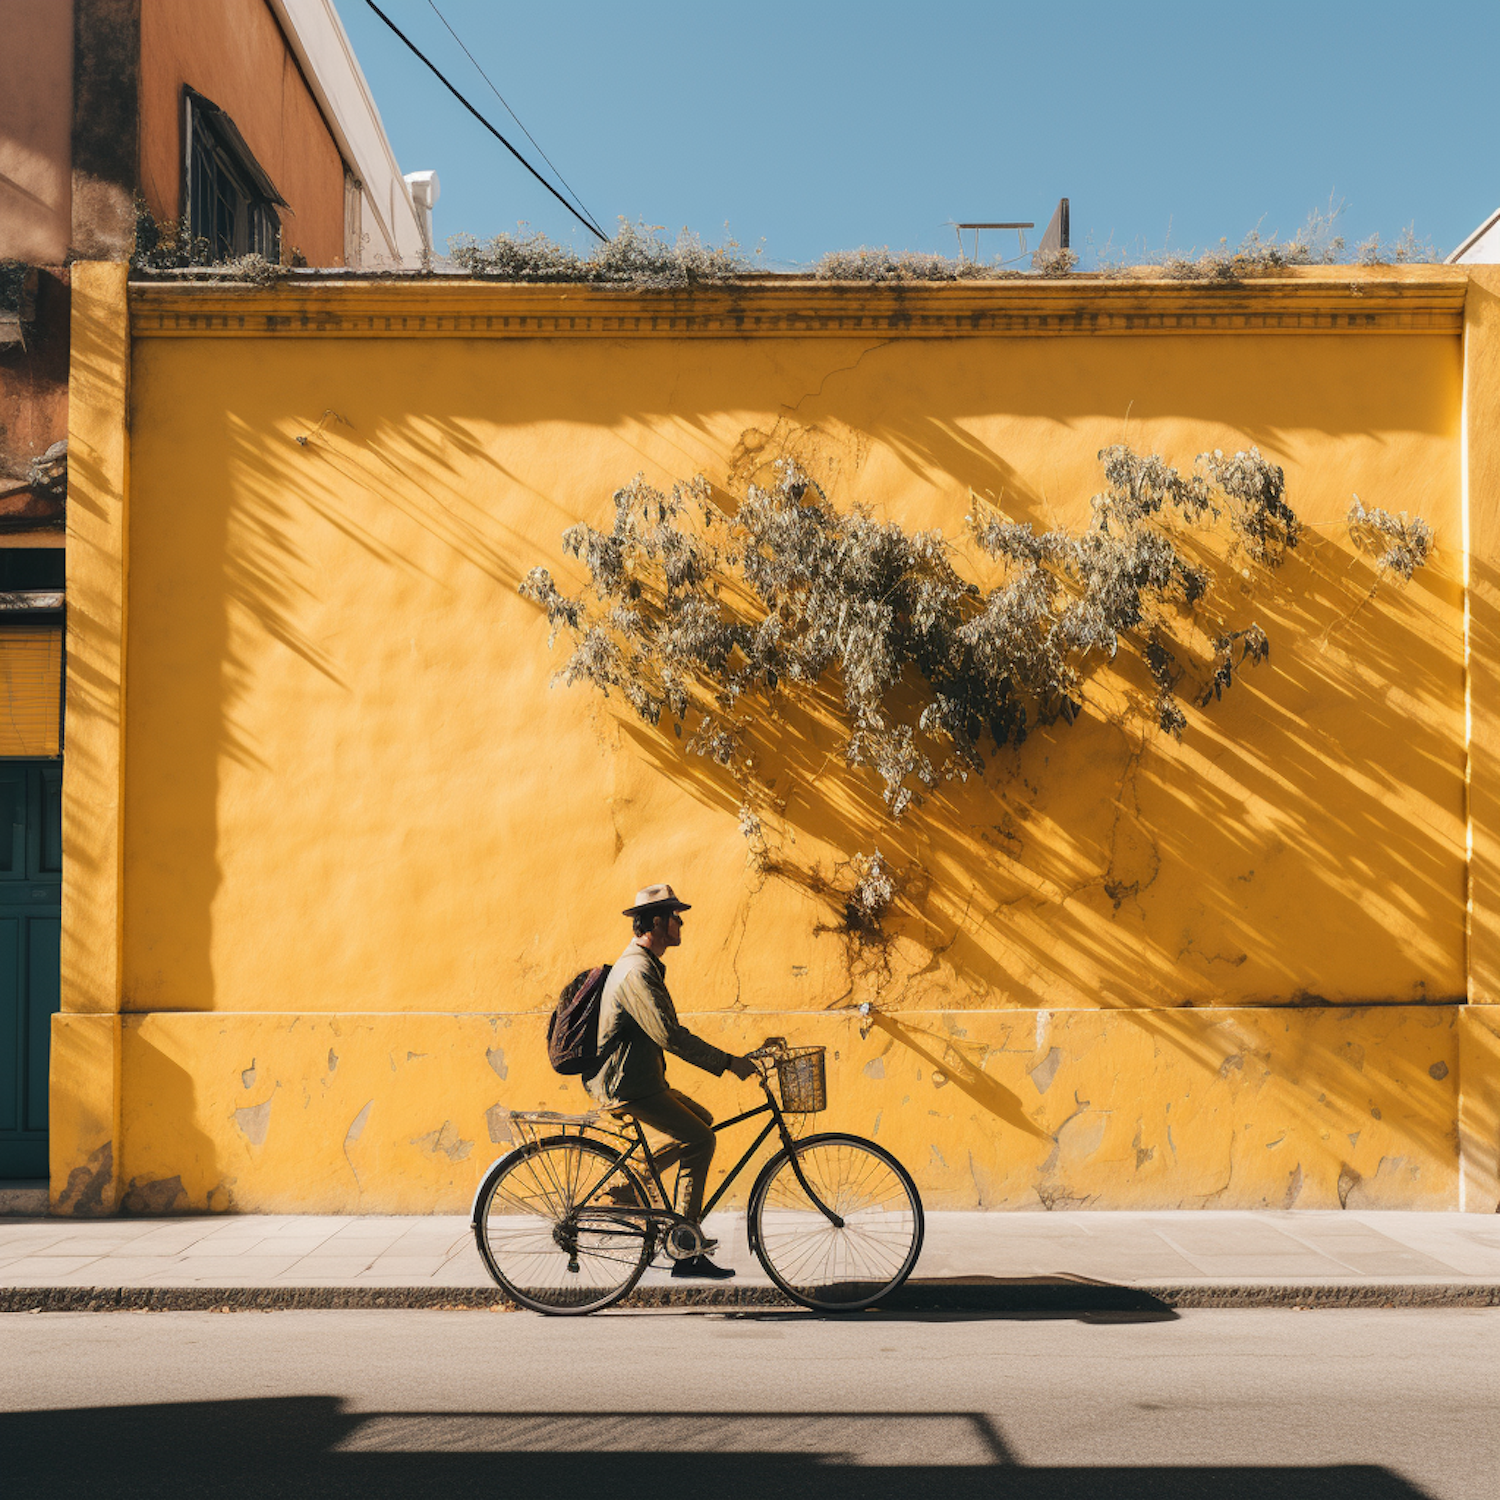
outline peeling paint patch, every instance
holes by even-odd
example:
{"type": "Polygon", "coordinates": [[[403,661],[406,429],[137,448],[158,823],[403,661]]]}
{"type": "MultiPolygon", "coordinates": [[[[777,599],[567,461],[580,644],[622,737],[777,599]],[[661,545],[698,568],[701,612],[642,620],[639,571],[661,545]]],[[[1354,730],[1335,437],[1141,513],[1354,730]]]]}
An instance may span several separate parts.
{"type": "Polygon", "coordinates": [[[1291,1209],[1297,1201],[1303,1188],[1303,1172],[1299,1162],[1290,1175],[1286,1192],[1282,1205],[1283,1209],[1291,1209]]]}
{"type": "Polygon", "coordinates": [[[1447,1063],[1440,1060],[1431,1065],[1428,1071],[1430,1076],[1436,1081],[1442,1081],[1448,1076],[1449,1070],[1447,1063]]]}
{"type": "Polygon", "coordinates": [[[1243,1054],[1229,1054],[1222,1062],[1218,1071],[1220,1078],[1226,1078],[1231,1070],[1238,1070],[1243,1071],[1244,1063],[1243,1054]]]}
{"type": "Polygon", "coordinates": [[[339,1060],[334,1050],[330,1048],[327,1061],[327,1068],[330,1073],[336,1071],[339,1060]]]}
{"type": "Polygon", "coordinates": [[[417,1138],[411,1139],[409,1143],[433,1154],[442,1153],[454,1162],[464,1161],[472,1152],[474,1141],[461,1139],[446,1119],[440,1127],[417,1138]]]}
{"type": "Polygon", "coordinates": [[[930,1145],[931,1159],[931,1164],[936,1167],[946,1168],[948,1164],[936,1144],[930,1145]]]}
{"type": "Polygon", "coordinates": [[[370,1099],[359,1111],[349,1126],[344,1139],[345,1148],[358,1140],[364,1129],[370,1114],[374,1101],[370,1099]]]}
{"type": "Polygon", "coordinates": [[[1053,1046],[1041,1061],[1029,1070],[1029,1074],[1039,1094],[1045,1094],[1053,1082],[1062,1060],[1062,1050],[1053,1046]]]}
{"type": "Polygon", "coordinates": [[[934,1089],[941,1088],[946,1085],[949,1081],[947,1074],[939,1070],[934,1070],[931,1079],[934,1089]]]}
{"type": "Polygon", "coordinates": [[[493,1144],[514,1144],[516,1139],[510,1120],[510,1110],[504,1105],[497,1103],[486,1110],[486,1119],[489,1137],[493,1144]]]}
{"type": "Polygon", "coordinates": [[[151,1216],[169,1213],[178,1205],[178,1199],[187,1199],[180,1175],[169,1178],[139,1182],[133,1178],[121,1205],[127,1214],[151,1216]]]}
{"type": "Polygon", "coordinates": [[[56,1203],[56,1213],[77,1216],[96,1216],[105,1213],[104,1194],[111,1182],[113,1174],[113,1141],[106,1141],[89,1155],[85,1164],[71,1170],[56,1203]]]}
{"type": "Polygon", "coordinates": [[[1347,1209],[1349,1196],[1360,1184],[1363,1180],[1362,1176],[1345,1163],[1341,1168],[1337,1186],[1338,1195],[1341,1209],[1347,1209]]]}
{"type": "Polygon", "coordinates": [[[883,1115],[883,1111],[877,1112],[871,1133],[873,1137],[878,1135],[881,1122],[883,1115]]]}
{"type": "Polygon", "coordinates": [[[272,1103],[274,1098],[274,1091],[272,1097],[255,1106],[235,1109],[234,1114],[235,1124],[251,1145],[258,1147],[264,1144],[268,1131],[272,1103]]]}
{"type": "Polygon", "coordinates": [[[504,1080],[508,1077],[508,1069],[503,1049],[497,1048],[486,1049],[486,1060],[499,1079],[504,1080]]]}
{"type": "Polygon", "coordinates": [[[241,1072],[242,1085],[247,1090],[253,1087],[257,1074],[256,1060],[252,1058],[251,1066],[241,1072]]]}

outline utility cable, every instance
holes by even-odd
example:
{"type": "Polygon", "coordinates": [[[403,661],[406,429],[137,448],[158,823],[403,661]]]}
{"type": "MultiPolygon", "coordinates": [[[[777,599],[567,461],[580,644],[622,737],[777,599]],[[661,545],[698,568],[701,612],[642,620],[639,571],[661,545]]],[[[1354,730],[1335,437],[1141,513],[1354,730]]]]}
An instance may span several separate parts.
{"type": "Polygon", "coordinates": [[[497,128],[482,115],[428,58],[372,0],[366,0],[367,5],[406,46],[438,79],[477,121],[504,146],[529,173],[576,219],[602,242],[607,242],[608,238],[597,225],[584,218],[526,159],[497,128]]]}
{"type": "Polygon", "coordinates": [[[428,0],[429,6],[480,75],[496,98],[502,105],[564,187],[591,224],[597,224],[597,220],[549,157],[512,108],[433,0],[428,0]]]}

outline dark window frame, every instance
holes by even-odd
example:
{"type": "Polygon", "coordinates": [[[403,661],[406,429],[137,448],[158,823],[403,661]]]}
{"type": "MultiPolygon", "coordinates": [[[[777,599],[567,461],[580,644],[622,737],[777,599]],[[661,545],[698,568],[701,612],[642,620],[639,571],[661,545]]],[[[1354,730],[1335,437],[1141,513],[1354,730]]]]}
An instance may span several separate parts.
{"type": "Polygon", "coordinates": [[[276,264],[281,260],[281,219],[277,209],[289,207],[244,141],[229,114],[192,88],[184,87],[184,138],[183,215],[191,239],[205,241],[212,261],[224,261],[255,253],[276,264]]]}

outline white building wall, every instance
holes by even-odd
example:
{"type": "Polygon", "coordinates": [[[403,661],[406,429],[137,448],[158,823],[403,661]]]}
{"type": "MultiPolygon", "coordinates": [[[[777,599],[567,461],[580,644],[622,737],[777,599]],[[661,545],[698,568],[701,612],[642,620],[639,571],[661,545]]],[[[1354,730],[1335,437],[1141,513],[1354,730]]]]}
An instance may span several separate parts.
{"type": "Polygon", "coordinates": [[[1489,264],[1500,263],[1500,208],[1488,220],[1472,233],[1445,261],[1450,264],[1489,264]]]}
{"type": "Polygon", "coordinates": [[[362,185],[361,222],[364,238],[361,263],[365,268],[422,265],[424,248],[421,220],[381,122],[379,112],[332,0],[267,0],[285,32],[347,164],[362,185]]]}

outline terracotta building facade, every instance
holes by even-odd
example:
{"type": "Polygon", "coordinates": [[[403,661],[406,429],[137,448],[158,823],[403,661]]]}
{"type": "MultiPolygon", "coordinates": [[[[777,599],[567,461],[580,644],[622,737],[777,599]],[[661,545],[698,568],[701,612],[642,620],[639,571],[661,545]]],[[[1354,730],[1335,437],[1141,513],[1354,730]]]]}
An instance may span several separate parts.
{"type": "Polygon", "coordinates": [[[62,677],[66,592],[69,384],[78,356],[71,339],[73,265],[79,261],[127,263],[144,241],[182,230],[197,246],[194,258],[221,261],[255,253],[279,264],[384,269],[419,264],[430,249],[425,217],[414,204],[332,0],[8,0],[0,59],[0,707],[0,814],[14,834],[9,855],[0,850],[0,1177],[44,1177],[47,1139],[47,1016],[59,1006],[60,820],[64,725],[62,677]]]}

